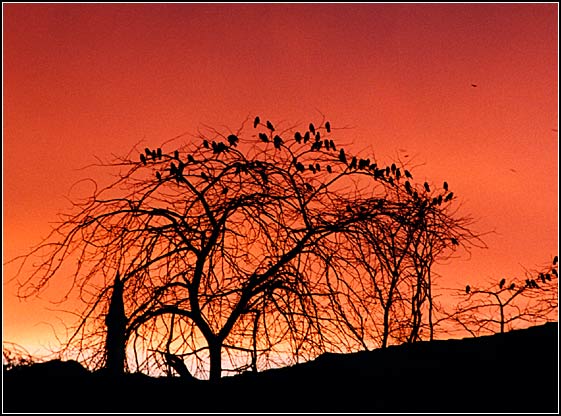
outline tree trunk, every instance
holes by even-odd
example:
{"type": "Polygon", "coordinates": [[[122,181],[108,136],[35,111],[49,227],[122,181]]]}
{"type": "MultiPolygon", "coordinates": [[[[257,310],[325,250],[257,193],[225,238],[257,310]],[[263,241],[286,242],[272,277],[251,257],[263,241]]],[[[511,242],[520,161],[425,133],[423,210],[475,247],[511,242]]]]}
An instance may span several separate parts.
{"type": "Polygon", "coordinates": [[[216,381],[220,379],[222,370],[221,355],[222,342],[217,340],[213,340],[212,342],[209,342],[210,362],[210,381],[216,381]]]}
{"type": "Polygon", "coordinates": [[[124,373],[126,345],[126,330],[127,318],[125,314],[123,295],[123,283],[119,278],[118,272],[115,279],[111,298],[106,319],[107,332],[106,337],[106,368],[111,375],[120,375],[124,373]]]}

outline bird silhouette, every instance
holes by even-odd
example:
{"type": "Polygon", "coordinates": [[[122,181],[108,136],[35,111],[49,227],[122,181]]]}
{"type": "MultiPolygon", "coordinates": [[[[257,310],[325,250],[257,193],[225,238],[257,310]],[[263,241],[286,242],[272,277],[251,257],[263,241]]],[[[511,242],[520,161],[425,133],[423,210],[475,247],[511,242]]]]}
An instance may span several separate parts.
{"type": "Polygon", "coordinates": [[[156,172],[156,176],[159,181],[161,181],[162,177],[161,179],[161,174],[160,172],[156,172]]]}
{"type": "Polygon", "coordinates": [[[208,140],[203,140],[203,147],[208,149],[209,148],[209,144],[208,140]]]}
{"type": "Polygon", "coordinates": [[[466,285],[465,292],[466,290],[466,294],[469,294],[471,290],[471,289],[470,285],[466,285]]]}
{"type": "Polygon", "coordinates": [[[426,191],[426,192],[430,192],[430,188],[428,183],[426,182],[424,182],[424,187],[426,191]]]}
{"type": "Polygon", "coordinates": [[[230,145],[235,147],[237,144],[239,140],[239,139],[236,135],[232,134],[228,136],[227,139],[230,145]]]}
{"type": "Polygon", "coordinates": [[[151,150],[149,148],[145,148],[145,152],[147,157],[151,157],[153,156],[151,150]]]}
{"type": "Polygon", "coordinates": [[[344,150],[345,149],[340,149],[339,158],[340,161],[346,164],[347,164],[347,161],[346,156],[344,150]]]}
{"type": "Polygon", "coordinates": [[[336,147],[334,141],[331,139],[329,142],[330,146],[332,150],[336,150],[336,147]]]}
{"type": "Polygon", "coordinates": [[[399,180],[401,176],[401,172],[399,168],[397,168],[395,174],[397,180],[399,180]]]}
{"type": "Polygon", "coordinates": [[[296,165],[296,170],[300,172],[304,172],[305,171],[305,167],[304,166],[301,162],[297,162],[296,165]]]}
{"type": "Polygon", "coordinates": [[[300,132],[296,132],[294,136],[295,140],[298,144],[300,144],[302,140],[302,136],[300,132]]]}
{"type": "Polygon", "coordinates": [[[321,136],[319,131],[315,133],[315,139],[316,141],[320,141],[321,140],[321,136]]]}
{"type": "Polygon", "coordinates": [[[264,133],[259,133],[259,137],[261,140],[261,141],[266,143],[270,141],[269,140],[268,136],[264,133]]]}
{"type": "Polygon", "coordinates": [[[448,191],[448,183],[445,181],[443,184],[443,189],[446,191],[448,191]]]}
{"type": "Polygon", "coordinates": [[[313,134],[315,134],[315,127],[312,122],[311,124],[310,122],[309,127],[309,131],[313,134]]]}
{"type": "Polygon", "coordinates": [[[459,243],[457,239],[455,238],[451,238],[451,242],[452,244],[457,246],[458,244],[459,246],[459,243]]]}
{"type": "Polygon", "coordinates": [[[179,152],[180,151],[176,150],[174,152],[174,157],[175,159],[179,159],[179,152]]]}
{"type": "Polygon", "coordinates": [[[315,167],[317,171],[321,171],[321,167],[319,163],[316,163],[315,167]]]}
{"type": "Polygon", "coordinates": [[[283,142],[282,138],[278,135],[275,135],[274,139],[273,140],[274,146],[276,149],[280,149],[281,145],[283,142]]]}
{"type": "Polygon", "coordinates": [[[194,157],[190,154],[188,154],[187,157],[189,163],[194,163],[195,161],[194,157]]]}
{"type": "MultiPolygon", "coordinates": [[[[552,269],[551,271],[553,275],[556,275],[554,276],[558,277],[558,273],[556,269],[552,269]]],[[[546,278],[549,282],[551,279],[551,278],[549,274],[548,275],[547,273],[546,278]]]]}
{"type": "Polygon", "coordinates": [[[553,265],[556,265],[558,262],[558,256],[556,255],[553,259],[553,265]]]}
{"type": "Polygon", "coordinates": [[[162,150],[163,149],[159,148],[157,150],[157,157],[160,161],[162,157],[162,150]]]}
{"type": "Polygon", "coordinates": [[[412,194],[412,190],[411,185],[409,181],[405,181],[405,188],[408,194],[410,195],[412,194]]]}
{"type": "Polygon", "coordinates": [[[310,140],[310,132],[306,132],[303,139],[303,142],[306,143],[310,140]]]}
{"type": "Polygon", "coordinates": [[[256,116],[254,120],[253,126],[254,126],[255,129],[259,124],[260,122],[260,117],[258,116],[256,116]]]}
{"type": "Polygon", "coordinates": [[[407,178],[412,179],[412,175],[411,174],[408,170],[404,170],[404,173],[407,178]]]}
{"type": "Polygon", "coordinates": [[[274,131],[275,129],[272,123],[268,120],[267,119],[266,125],[269,130],[274,131]]]}
{"type": "Polygon", "coordinates": [[[326,121],[325,126],[327,133],[330,133],[331,131],[331,126],[329,121],[326,121]]]}
{"type": "Polygon", "coordinates": [[[500,282],[499,285],[499,287],[501,290],[506,282],[506,279],[503,278],[500,282]]]}
{"type": "Polygon", "coordinates": [[[477,84],[473,84],[472,82],[471,86],[475,88],[476,86],[477,88],[477,84]]]}
{"type": "Polygon", "coordinates": [[[446,202],[451,200],[452,199],[454,194],[452,193],[454,192],[450,192],[446,197],[444,200],[446,202]]]}
{"type": "Polygon", "coordinates": [[[355,169],[357,166],[357,158],[355,157],[353,157],[350,164],[349,163],[349,168],[351,169],[355,169]]]}
{"type": "Polygon", "coordinates": [[[146,160],[146,156],[145,158],[144,154],[140,154],[140,159],[144,166],[145,165],[147,164],[146,160]]]}
{"type": "Polygon", "coordinates": [[[328,165],[327,164],[326,169],[328,173],[332,173],[332,169],[330,165],[328,165]]]}
{"type": "Polygon", "coordinates": [[[513,283],[509,286],[509,290],[514,290],[515,286],[515,283],[513,283]]]}
{"type": "Polygon", "coordinates": [[[315,166],[313,164],[309,164],[309,170],[313,172],[311,173],[314,173],[315,175],[316,171],[315,166]]]}
{"type": "Polygon", "coordinates": [[[391,172],[394,173],[395,173],[396,169],[396,164],[394,163],[392,163],[391,168],[391,172]]]}

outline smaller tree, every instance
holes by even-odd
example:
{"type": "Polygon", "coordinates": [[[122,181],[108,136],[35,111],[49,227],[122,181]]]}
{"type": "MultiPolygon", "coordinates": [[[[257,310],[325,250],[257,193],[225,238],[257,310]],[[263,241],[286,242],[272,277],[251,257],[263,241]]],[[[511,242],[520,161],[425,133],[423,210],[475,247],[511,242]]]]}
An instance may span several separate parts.
{"type": "Polygon", "coordinates": [[[525,278],[503,278],[498,281],[490,282],[486,285],[481,287],[468,285],[463,289],[455,291],[454,295],[460,299],[454,311],[441,320],[450,320],[475,337],[488,334],[503,333],[512,329],[520,323],[535,325],[556,319],[558,308],[558,284],[557,255],[552,263],[537,270],[525,270],[525,278]]]}

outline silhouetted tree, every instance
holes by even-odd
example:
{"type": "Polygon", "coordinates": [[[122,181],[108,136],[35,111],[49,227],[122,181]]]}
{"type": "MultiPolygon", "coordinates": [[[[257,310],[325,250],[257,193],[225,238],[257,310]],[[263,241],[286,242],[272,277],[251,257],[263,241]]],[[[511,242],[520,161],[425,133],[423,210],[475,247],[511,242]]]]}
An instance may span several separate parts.
{"type": "Polygon", "coordinates": [[[418,341],[427,299],[431,302],[431,265],[457,246],[478,238],[467,230],[468,220],[455,218],[455,212],[425,183],[423,192],[412,182],[401,183],[401,169],[410,180],[413,175],[403,167],[378,167],[377,163],[345,150],[330,137],[331,124],[312,122],[304,133],[254,117],[250,134],[241,129],[226,134],[210,128],[200,134],[196,141],[174,147],[170,141],[157,148],[99,164],[102,169],[118,171],[117,179],[75,204],[75,211],[65,216],[47,239],[22,259],[22,267],[38,254],[45,255],[22,285],[21,297],[36,294],[57,277],[62,266],[75,264],[70,291],[78,292],[86,308],[66,346],[76,348],[91,366],[122,367],[125,344],[136,367],[154,365],[187,376],[185,361],[189,359],[199,373],[208,364],[210,380],[220,379],[223,371],[257,370],[260,356],[268,362],[273,355],[299,361],[326,351],[350,351],[379,341],[386,346],[390,337],[400,342],[418,341]],[[233,368],[222,368],[225,357],[233,368]],[[376,329],[382,321],[382,332],[376,329]]]}
{"type": "Polygon", "coordinates": [[[473,336],[478,336],[496,333],[503,333],[511,329],[517,324],[526,325],[530,324],[535,325],[557,319],[558,305],[558,294],[557,265],[554,257],[553,262],[539,270],[525,271],[525,278],[505,278],[492,282],[483,287],[469,285],[471,290],[465,292],[461,290],[456,291],[455,296],[460,299],[454,311],[442,317],[442,321],[452,321],[473,336]]]}

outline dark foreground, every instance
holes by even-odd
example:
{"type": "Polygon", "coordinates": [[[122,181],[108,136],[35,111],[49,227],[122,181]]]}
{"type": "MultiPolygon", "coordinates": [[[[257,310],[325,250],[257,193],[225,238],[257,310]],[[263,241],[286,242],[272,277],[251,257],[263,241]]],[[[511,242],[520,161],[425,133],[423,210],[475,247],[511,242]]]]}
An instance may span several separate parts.
{"type": "Polygon", "coordinates": [[[558,412],[558,323],[550,324],[488,337],[429,342],[345,355],[326,354],[311,362],[293,367],[227,378],[218,383],[182,381],[178,379],[152,378],[138,374],[128,375],[118,380],[87,372],[76,362],[51,362],[13,370],[3,374],[3,412],[141,412],[155,413],[176,412],[189,413],[212,412],[512,412],[558,412]]]}

